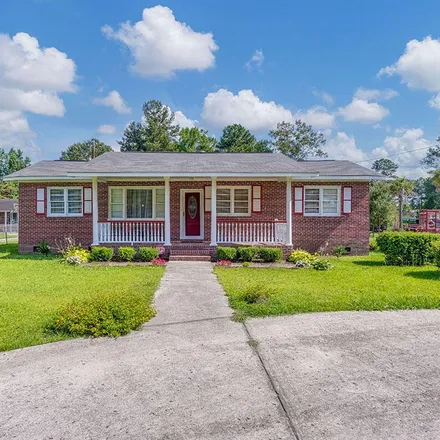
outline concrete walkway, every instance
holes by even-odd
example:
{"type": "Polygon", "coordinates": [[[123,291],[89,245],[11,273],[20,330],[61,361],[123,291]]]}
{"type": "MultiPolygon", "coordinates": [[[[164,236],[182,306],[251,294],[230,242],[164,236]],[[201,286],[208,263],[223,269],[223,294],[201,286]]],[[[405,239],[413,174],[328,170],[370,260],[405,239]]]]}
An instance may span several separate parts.
{"type": "Polygon", "coordinates": [[[140,331],[119,339],[77,340],[44,345],[0,354],[0,439],[140,439],[144,440],[175,439],[205,439],[210,440],[233,439],[252,440],[295,439],[292,425],[259,358],[248,343],[248,336],[243,325],[230,320],[231,311],[209,263],[186,263],[174,262],[169,264],[156,297],[157,316],[140,331]]]}

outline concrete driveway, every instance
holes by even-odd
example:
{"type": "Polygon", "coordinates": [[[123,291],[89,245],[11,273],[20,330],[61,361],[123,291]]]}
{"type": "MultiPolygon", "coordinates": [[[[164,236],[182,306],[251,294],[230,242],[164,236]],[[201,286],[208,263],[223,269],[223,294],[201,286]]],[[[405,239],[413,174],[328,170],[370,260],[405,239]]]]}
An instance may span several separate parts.
{"type": "Polygon", "coordinates": [[[436,439],[440,438],[440,404],[440,311],[317,314],[250,320],[245,325],[232,322],[226,299],[208,263],[174,263],[169,265],[156,297],[158,315],[140,331],[119,339],[77,340],[18,350],[0,354],[0,439],[146,439],[151,440],[176,439],[257,439],[436,439]]]}

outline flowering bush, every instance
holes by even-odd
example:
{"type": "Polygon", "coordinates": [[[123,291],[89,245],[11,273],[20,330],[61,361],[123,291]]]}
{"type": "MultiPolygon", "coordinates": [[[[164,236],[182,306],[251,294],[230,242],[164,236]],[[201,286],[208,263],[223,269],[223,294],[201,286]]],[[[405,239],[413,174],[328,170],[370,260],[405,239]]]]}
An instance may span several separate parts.
{"type": "Polygon", "coordinates": [[[216,265],[220,267],[230,267],[232,266],[232,262],[228,260],[221,260],[217,262],[216,265]]]}
{"type": "Polygon", "coordinates": [[[298,260],[297,262],[296,260],[295,266],[298,268],[307,268],[309,267],[309,263],[306,261],[302,260],[298,260]]]}
{"type": "Polygon", "coordinates": [[[293,250],[287,259],[288,262],[296,263],[298,267],[297,263],[301,261],[302,262],[306,263],[307,266],[311,264],[311,262],[316,260],[318,258],[317,257],[306,251],[299,249],[295,249],[297,250],[293,250]]]}
{"type": "Polygon", "coordinates": [[[157,266],[161,266],[166,265],[166,261],[164,259],[160,258],[155,258],[151,261],[152,265],[157,266]]]}
{"type": "Polygon", "coordinates": [[[77,266],[82,264],[83,262],[83,260],[78,256],[70,256],[66,258],[65,259],[65,263],[66,263],[73,266],[77,266]]]}

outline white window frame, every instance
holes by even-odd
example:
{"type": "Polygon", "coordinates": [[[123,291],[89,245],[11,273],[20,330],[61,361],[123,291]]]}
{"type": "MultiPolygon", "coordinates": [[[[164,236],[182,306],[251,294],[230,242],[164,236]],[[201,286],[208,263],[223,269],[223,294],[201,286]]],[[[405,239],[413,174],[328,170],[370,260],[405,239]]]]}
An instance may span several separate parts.
{"type": "Polygon", "coordinates": [[[230,213],[220,213],[217,205],[217,217],[250,217],[252,213],[252,186],[228,186],[218,185],[217,188],[217,204],[218,202],[218,191],[224,189],[234,190],[237,189],[248,189],[248,213],[234,213],[235,203],[235,191],[230,191],[230,202],[231,206],[230,213]]]}
{"type": "Polygon", "coordinates": [[[303,205],[304,203],[303,214],[304,216],[327,217],[337,217],[341,216],[341,186],[320,186],[314,185],[316,186],[304,186],[304,193],[303,198],[304,196],[303,205]],[[323,213],[323,193],[324,189],[337,189],[337,213],[323,213]],[[319,213],[306,213],[306,189],[319,189],[319,213]]]}
{"type": "MultiPolygon", "coordinates": [[[[108,220],[121,221],[146,221],[161,220],[165,220],[165,217],[156,217],[156,190],[161,189],[165,191],[165,186],[110,186],[108,189],[108,220]],[[129,189],[148,190],[152,190],[152,218],[127,218],[127,190],[129,189]],[[115,189],[123,190],[123,217],[117,218],[113,218],[111,215],[111,191],[115,189]]],[[[165,202],[166,205],[166,199],[165,202]]]]}
{"type": "Polygon", "coordinates": [[[84,214],[84,190],[82,186],[72,186],[68,187],[47,187],[47,217],[82,217],[84,214]],[[64,190],[64,213],[51,213],[51,190],[64,190]],[[81,196],[81,213],[68,213],[68,190],[80,190],[81,196]]]}

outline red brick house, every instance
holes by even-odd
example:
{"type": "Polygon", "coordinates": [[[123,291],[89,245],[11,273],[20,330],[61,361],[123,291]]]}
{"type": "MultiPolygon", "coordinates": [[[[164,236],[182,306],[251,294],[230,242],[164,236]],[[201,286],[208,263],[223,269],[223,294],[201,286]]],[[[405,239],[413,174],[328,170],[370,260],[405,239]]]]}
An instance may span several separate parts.
{"type": "Polygon", "coordinates": [[[104,245],[116,247],[123,245],[163,245],[170,256],[196,255],[211,255],[217,245],[255,244],[282,247],[287,251],[294,247],[315,251],[322,247],[346,246],[354,254],[367,254],[369,247],[369,180],[383,177],[368,169],[347,161],[318,160],[310,161],[295,161],[281,154],[258,153],[124,153],[113,152],[104,154],[88,162],[60,161],[42,161],[8,176],[7,180],[19,182],[19,248],[21,252],[32,252],[43,238],[51,245],[69,235],[83,246],[104,245]]]}

